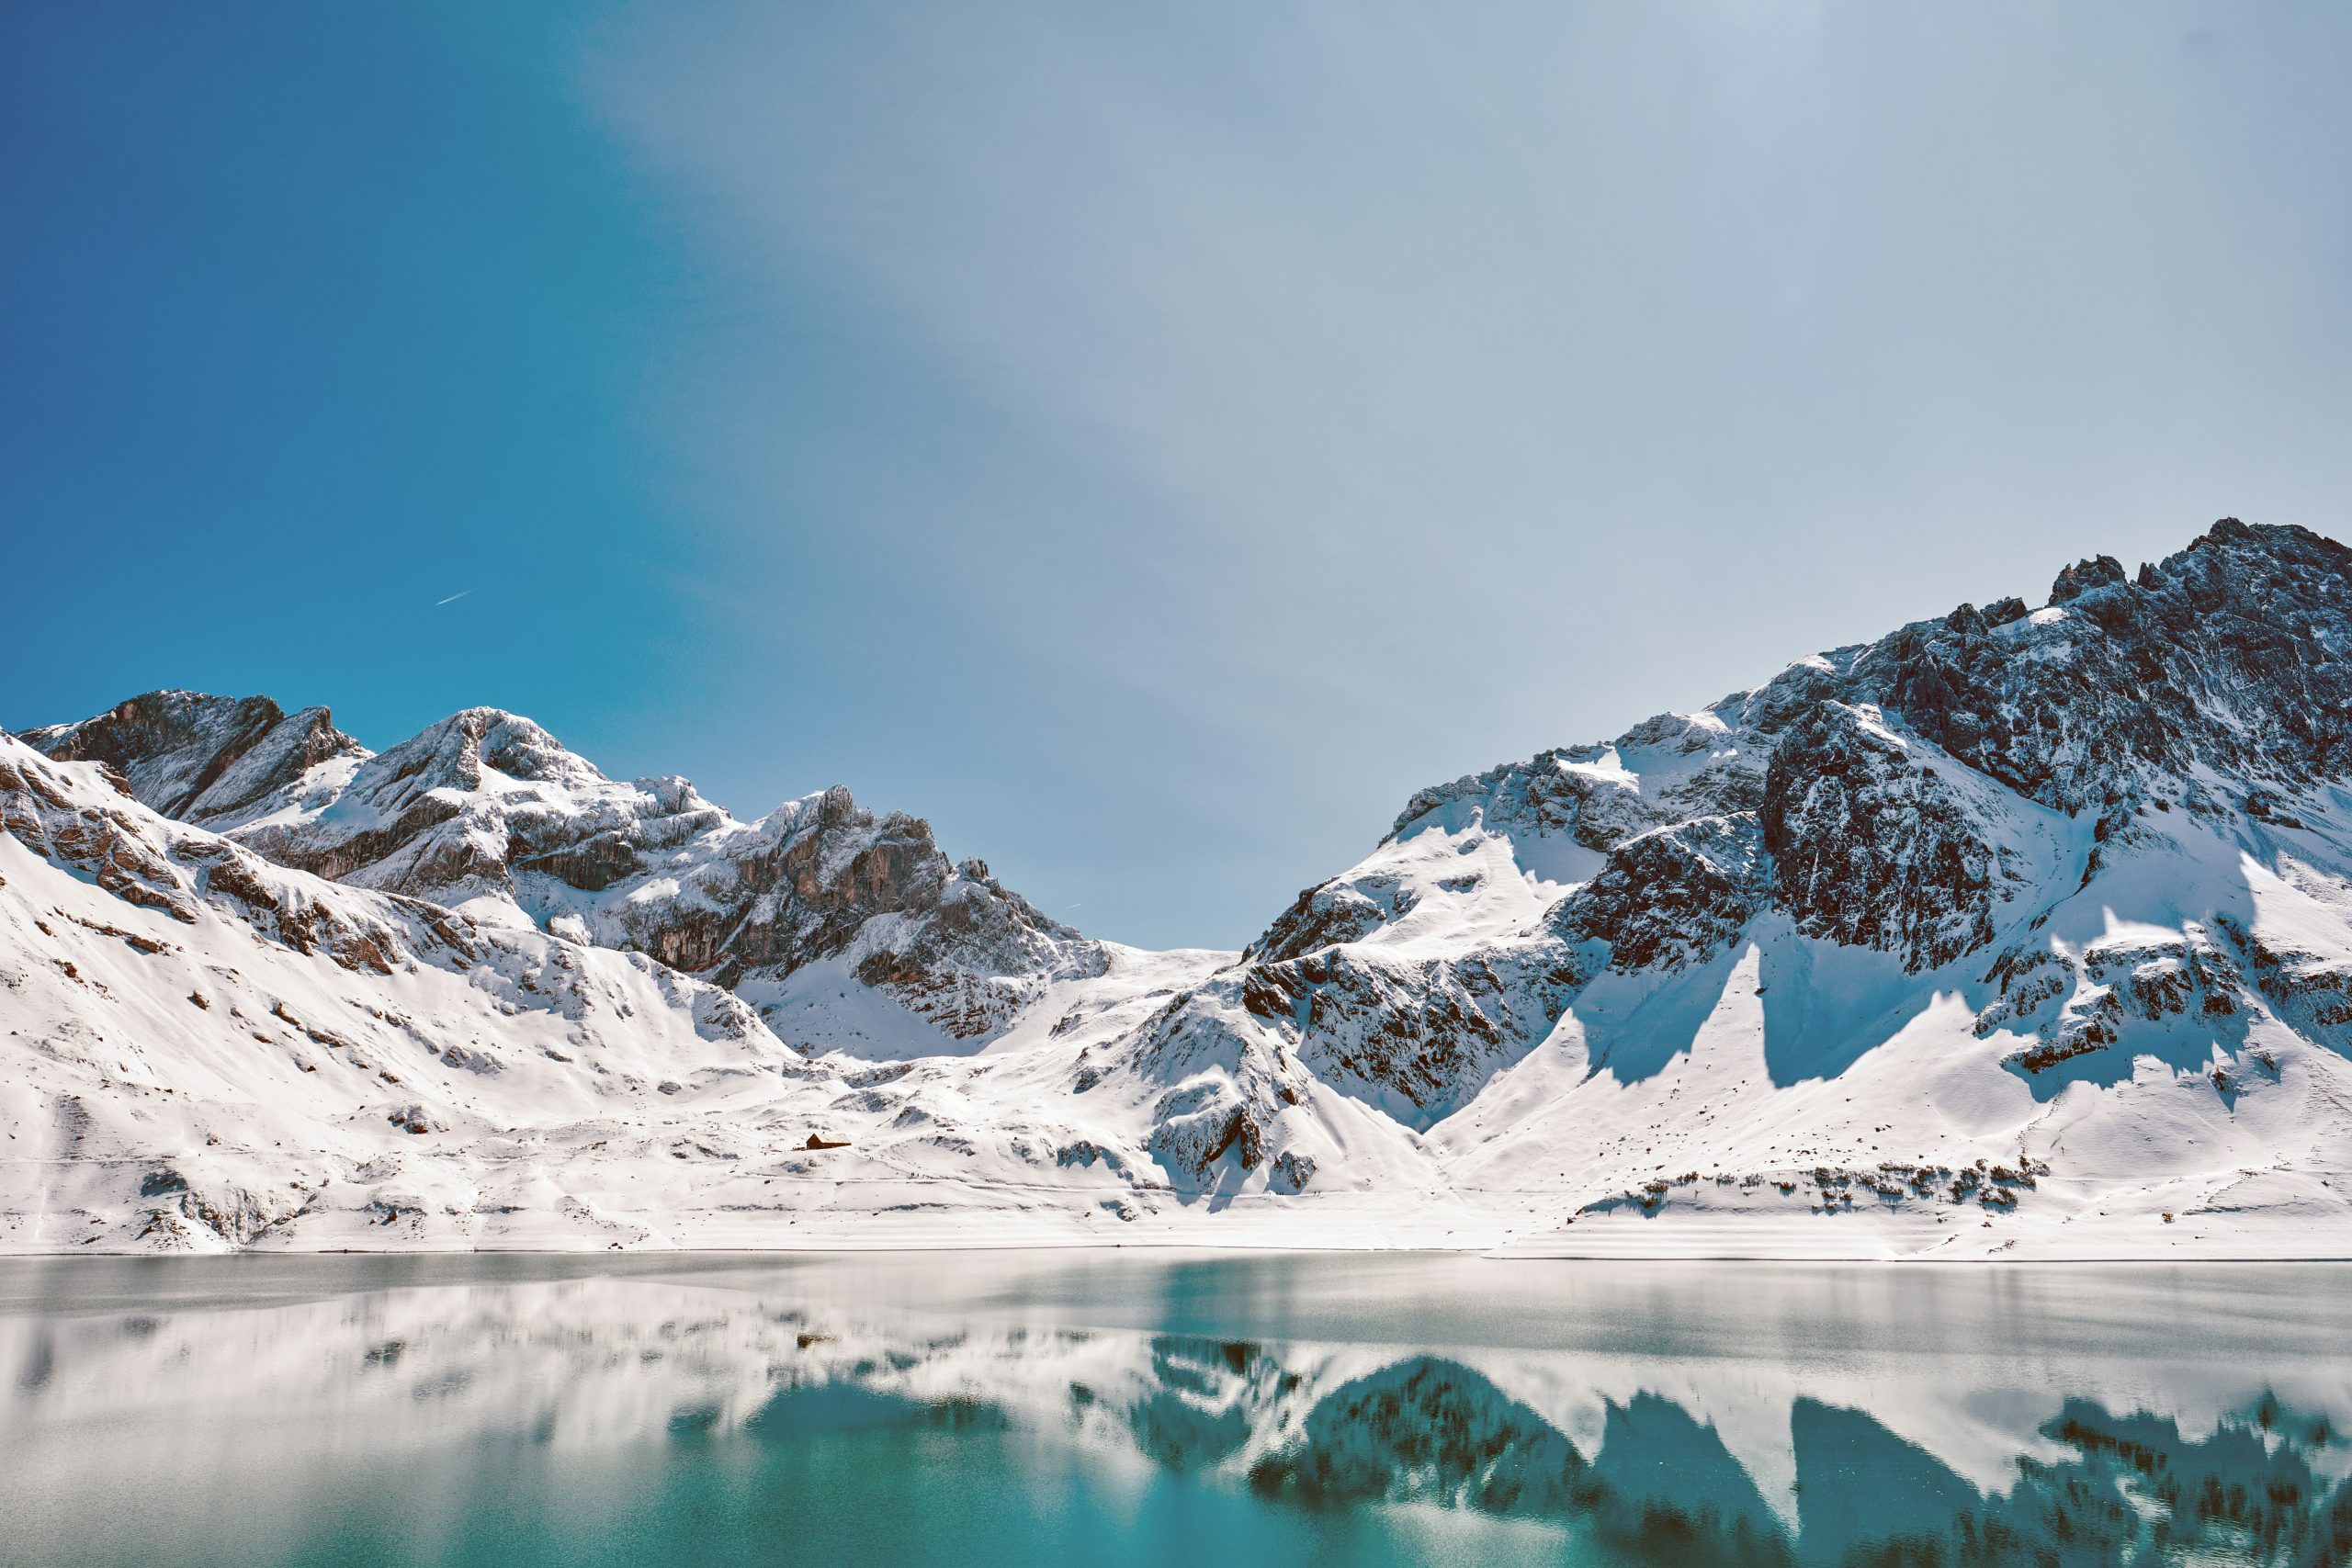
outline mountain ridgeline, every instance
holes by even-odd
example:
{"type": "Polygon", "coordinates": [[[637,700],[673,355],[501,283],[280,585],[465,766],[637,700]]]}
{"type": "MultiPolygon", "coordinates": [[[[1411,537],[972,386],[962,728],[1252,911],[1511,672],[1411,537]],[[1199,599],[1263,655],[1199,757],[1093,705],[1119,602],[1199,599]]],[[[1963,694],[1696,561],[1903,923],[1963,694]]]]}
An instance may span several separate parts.
{"type": "MultiPolygon", "coordinates": [[[[921,818],[866,811],[838,787],[739,821],[676,777],[613,782],[526,718],[473,708],[373,754],[313,708],[288,715],[269,700],[158,692],[13,741],[240,855],[507,933],[636,954],[745,1003],[831,1124],[887,1127],[858,1151],[904,1177],[899,1147],[964,1149],[955,1203],[1198,1229],[1238,1201],[1277,1230],[1293,1212],[1347,1215],[1367,1241],[1439,1231],[1587,1247],[1812,1247],[1828,1230],[1878,1256],[2056,1246],[2091,1253],[2352,1239],[2340,1181],[2352,1150],[2352,550],[2305,530],[2222,521],[2177,554],[2132,572],[2105,556],[2062,570],[2041,607],[2006,598],[1799,660],[1753,690],[1417,793],[1362,863],[1303,893],[1239,954],[1147,954],[1087,939],[937,846],[921,818]],[[1056,1197],[1012,1199],[1045,1160],[1056,1197]]],[[[20,802],[4,820],[33,854],[93,874],[54,840],[55,815],[20,802]]]]}
{"type": "Polygon", "coordinates": [[[485,707],[458,713],[379,755],[334,729],[323,707],[287,716],[270,700],[161,691],[132,698],[89,720],[28,732],[24,739],[52,758],[112,765],[138,800],[163,814],[218,831],[287,867],[638,952],[719,985],[757,990],[816,961],[849,955],[857,975],[955,1039],[989,1032],[1035,995],[1040,979],[1102,973],[1102,950],[1001,886],[978,859],[951,864],[923,820],[895,812],[876,818],[838,786],[782,807],[755,823],[739,822],[677,777],[615,783],[527,719],[485,707]]]}

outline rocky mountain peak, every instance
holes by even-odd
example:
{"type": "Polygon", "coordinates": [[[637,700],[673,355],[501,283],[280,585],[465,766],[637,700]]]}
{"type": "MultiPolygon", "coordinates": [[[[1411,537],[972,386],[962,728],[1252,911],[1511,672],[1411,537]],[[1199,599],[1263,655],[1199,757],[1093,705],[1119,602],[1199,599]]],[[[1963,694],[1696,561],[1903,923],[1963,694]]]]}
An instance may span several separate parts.
{"type": "Polygon", "coordinates": [[[2081,560],[2063,570],[2053,582],[2048,601],[2051,605],[2064,604],[2095,589],[2122,583],[2127,579],[2120,562],[2111,556],[2102,556],[2081,560]]]}
{"type": "Polygon", "coordinates": [[[310,707],[289,715],[266,696],[233,698],[179,690],[161,690],[137,695],[90,719],[28,730],[22,739],[56,760],[98,761],[116,769],[140,801],[167,815],[203,824],[228,819],[284,790],[313,768],[338,758],[366,755],[364,748],[334,728],[327,707],[310,707]]]}
{"type": "Polygon", "coordinates": [[[2256,527],[2227,519],[2181,551],[2129,580],[2113,558],[2101,557],[2062,572],[2050,610],[1996,626],[1927,621],[1902,628],[1861,652],[1848,677],[1807,696],[1875,702],[1960,760],[2046,806],[2071,812],[2124,797],[2143,773],[2178,774],[2202,764],[2227,774],[2293,784],[2342,772],[2352,750],[2352,551],[2300,527],[2256,527]]]}
{"type": "Polygon", "coordinates": [[[385,759],[401,758],[395,770],[405,775],[410,770],[430,765],[444,769],[453,784],[469,790],[481,787],[484,767],[518,781],[591,787],[609,781],[590,761],[562,746],[552,735],[526,717],[492,707],[475,707],[452,715],[384,754],[385,759]]]}

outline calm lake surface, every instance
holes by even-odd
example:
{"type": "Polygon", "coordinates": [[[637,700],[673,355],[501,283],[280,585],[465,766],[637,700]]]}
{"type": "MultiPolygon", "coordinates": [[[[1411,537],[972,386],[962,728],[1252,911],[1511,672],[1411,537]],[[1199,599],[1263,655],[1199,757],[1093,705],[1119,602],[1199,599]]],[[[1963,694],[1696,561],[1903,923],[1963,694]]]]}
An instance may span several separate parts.
{"type": "Polygon", "coordinates": [[[2352,1268],[1958,1268],[1504,1262],[1453,1257],[1054,1252],[804,1258],[259,1258],[0,1260],[0,1562],[8,1564],[1102,1564],[1658,1563],[2343,1563],[2352,1553],[2352,1268]]]}

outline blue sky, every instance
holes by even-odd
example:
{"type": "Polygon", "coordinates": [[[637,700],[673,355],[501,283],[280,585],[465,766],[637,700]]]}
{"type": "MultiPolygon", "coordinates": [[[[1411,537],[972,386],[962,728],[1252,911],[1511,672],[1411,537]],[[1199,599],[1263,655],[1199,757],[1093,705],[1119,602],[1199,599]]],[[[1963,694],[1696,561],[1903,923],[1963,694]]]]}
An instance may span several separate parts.
{"type": "Polygon", "coordinates": [[[741,814],[831,783],[930,817],[944,841],[1090,931],[1139,942],[1240,944],[1296,892],[1369,848],[1412,788],[1753,684],[1797,655],[2009,592],[2039,601],[2057,566],[2084,553],[2160,556],[2224,513],[2352,534],[2352,12],[2337,6],[769,6],[131,5],[0,9],[0,726],[74,717],[161,684],[319,702],[377,747],[472,703],[527,712],[616,775],[682,772],[741,814]]]}

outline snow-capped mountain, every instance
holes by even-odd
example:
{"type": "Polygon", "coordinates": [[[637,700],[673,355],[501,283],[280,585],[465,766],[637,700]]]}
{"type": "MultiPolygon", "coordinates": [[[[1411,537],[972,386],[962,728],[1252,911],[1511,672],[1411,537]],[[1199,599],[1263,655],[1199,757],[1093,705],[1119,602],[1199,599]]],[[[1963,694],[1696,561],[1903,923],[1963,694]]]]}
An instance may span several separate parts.
{"type": "Polygon", "coordinates": [[[1417,794],[1365,863],[1304,895],[1229,968],[1156,1021],[1136,1055],[1190,1083],[1161,1101],[1157,1150],[1204,1172],[1229,1149],[1278,1163],[1301,1145],[1289,1107],[1308,1080],[1340,1088],[1418,1132],[1457,1183],[1497,1192],[1554,1188],[1600,1245],[1637,1245],[1677,1227],[1593,1225],[1618,1213],[1737,1216],[1752,1238],[1759,1217],[1859,1209],[1952,1247],[1954,1214],[2050,1208],[2067,1188],[2086,1231],[2105,1202],[2154,1221],[2222,1206],[2341,1219],[2352,1145],[2345,1051],[2352,1021],[2352,799],[2342,791],[2352,737],[2352,551],[2306,532],[2228,522],[2134,580],[2106,558],[2062,572],[2042,609],[2007,599],[1797,662],[1755,691],[1417,794]]]}
{"type": "MultiPolygon", "coordinates": [[[[958,1097],[945,1118],[970,1154],[948,1204],[990,1210],[1050,1143],[1057,1176],[1021,1224],[1069,1227],[1075,1207],[1175,1235],[1377,1241],[1440,1237],[1560,1249],[1899,1254],[2342,1253],[2352,1231],[2352,550],[2307,532],[2228,521],[2135,577],[2107,557],[2065,570],[2039,610],[2010,598],[1798,661],[1753,691],[1418,793],[1363,863],[1300,896],[1242,954],[1142,954],[1085,939],[937,849],[918,819],[868,814],[834,790],[742,824],[672,779],[615,784],[525,719],[473,709],[372,756],[314,711],[166,692],[7,743],[17,773],[85,809],[98,790],[135,840],[203,844],[348,885],[412,899],[394,906],[570,953],[619,948],[731,989],[806,1072],[958,1097]]],[[[17,849],[128,897],[129,883],[17,828],[17,849]]]]}
{"type": "MultiPolygon", "coordinates": [[[[129,796],[101,763],[57,761],[0,736],[0,1250],[376,1247],[763,1246],[881,1235],[940,1241],[976,1216],[1043,1211],[1064,1231],[1116,1222],[1143,1170],[1115,1152],[1133,1139],[1040,1085],[1039,1073],[1066,1077],[1091,1030],[1046,1040],[1049,1014],[1005,1061],[951,1055],[883,1066],[837,1055],[812,1062],[785,1043],[735,995],[650,958],[280,866],[214,831],[165,818],[129,796]]],[[[1080,982],[1097,1032],[1126,1027],[1214,958],[1107,951],[1104,972],[1080,982]]]]}
{"type": "Polygon", "coordinates": [[[997,1033],[1052,980],[1102,974],[1107,953],[1001,886],[978,859],[952,864],[919,818],[868,813],[838,786],[744,824],[704,799],[680,777],[614,782],[528,720],[488,708],[458,713],[379,755],[335,730],[324,708],[286,716],[270,700],[158,691],[87,720],[28,732],[23,739],[55,759],[111,763],[140,801],[166,815],[220,832],[277,863],[339,881],[432,901],[489,922],[540,928],[589,943],[643,952],[676,970],[707,977],[775,1012],[812,987],[831,993],[849,976],[899,1005],[875,1010],[901,1055],[943,1050],[997,1033]]]}

